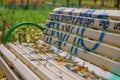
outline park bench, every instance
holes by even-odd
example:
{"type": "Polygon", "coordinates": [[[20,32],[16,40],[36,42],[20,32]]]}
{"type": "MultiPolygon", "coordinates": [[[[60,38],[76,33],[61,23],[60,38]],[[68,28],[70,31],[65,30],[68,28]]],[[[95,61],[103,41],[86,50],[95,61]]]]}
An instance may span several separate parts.
{"type": "MultiPolygon", "coordinates": [[[[60,66],[56,60],[55,62],[53,55],[59,54],[58,55],[60,56],[66,58],[64,59],[71,58],[71,60],[75,62],[79,62],[80,65],[84,65],[89,70],[87,71],[92,72],[100,78],[110,80],[119,80],[120,78],[120,11],[116,10],[103,10],[85,9],[71,8],[67,8],[59,7],[61,8],[56,8],[51,12],[49,13],[47,22],[46,23],[44,30],[43,28],[43,33],[40,40],[36,43],[40,44],[44,44],[44,45],[49,47],[49,49],[52,49],[54,54],[48,54],[49,52],[45,54],[39,54],[30,47],[29,47],[24,44],[16,43],[7,43],[6,46],[7,48],[4,47],[4,45],[1,45],[0,51],[3,55],[4,56],[8,58],[10,62],[15,62],[16,60],[16,63],[13,64],[17,66],[17,68],[21,67],[16,65],[18,60],[19,60],[29,67],[30,69],[31,70],[27,69],[28,71],[32,71],[30,75],[31,75],[35,73],[37,76],[31,76],[32,77],[36,78],[35,80],[37,80],[37,77],[38,76],[40,78],[44,80],[85,80],[87,76],[84,76],[84,74],[74,72],[69,63],[63,66],[60,66]],[[7,49],[8,47],[8,50],[9,54],[5,54],[4,49],[7,49]],[[39,58],[43,58],[46,61],[40,62],[39,58]],[[15,56],[19,59],[12,58],[11,55],[15,56]],[[34,58],[34,59],[38,59],[33,61],[30,60],[34,58]],[[47,60],[48,63],[44,64],[47,60]],[[9,55],[11,56],[6,56],[9,55]]],[[[25,72],[22,72],[18,69],[19,70],[18,72],[24,76],[24,79],[28,79],[23,74],[25,72]]]]}

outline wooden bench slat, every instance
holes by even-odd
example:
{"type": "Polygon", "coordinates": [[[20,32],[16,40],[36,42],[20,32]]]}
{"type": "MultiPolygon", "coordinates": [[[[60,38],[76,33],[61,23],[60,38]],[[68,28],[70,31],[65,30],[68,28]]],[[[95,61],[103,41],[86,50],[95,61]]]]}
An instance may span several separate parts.
{"type": "MultiPolygon", "coordinates": [[[[28,62],[27,64],[28,64],[28,66],[31,68],[33,72],[35,72],[37,76],[38,75],[41,78],[45,80],[54,80],[54,79],[57,79],[57,80],[63,80],[57,76],[55,73],[51,72],[49,69],[42,65],[38,65],[38,61],[31,61],[27,58],[27,56],[30,56],[33,57],[32,54],[31,55],[29,53],[23,50],[23,48],[21,49],[24,53],[27,53],[27,55],[24,55],[20,57],[23,57],[23,56],[26,57],[26,58],[24,58],[22,61],[24,62],[26,59],[28,60],[27,62],[28,62]],[[34,68],[33,67],[34,67],[34,68]],[[33,68],[33,69],[32,68],[33,68]],[[47,72],[47,73],[46,73],[47,72]]],[[[10,46],[10,48],[13,48],[15,50],[15,47],[17,49],[19,48],[20,49],[20,46],[16,46],[14,44],[8,44],[10,46]],[[13,47],[12,45],[14,45],[13,47]]],[[[19,51],[16,52],[21,55],[21,53],[19,53],[19,51]]]]}
{"type": "Polygon", "coordinates": [[[7,78],[11,80],[20,80],[16,74],[10,69],[8,65],[0,55],[0,69],[3,70],[4,73],[7,78]]]}
{"type": "Polygon", "coordinates": [[[13,66],[22,77],[23,79],[28,80],[40,80],[40,78],[39,78],[28,68],[26,68],[28,67],[24,65],[26,64],[24,64],[18,59],[16,59],[16,58],[7,48],[2,45],[0,47],[0,51],[5,57],[7,57],[7,58],[8,60],[12,58],[13,56],[14,58],[14,60],[10,60],[10,61],[13,65],[13,66]],[[7,53],[8,54],[10,54],[8,55],[12,57],[9,57],[7,55],[6,55],[4,55],[4,53],[6,54],[6,53],[7,51],[7,53]],[[3,51],[6,51],[6,52],[5,52],[3,51]],[[29,77],[28,78],[28,76],[29,76],[29,77]]]}
{"type": "Polygon", "coordinates": [[[80,46],[84,48],[88,48],[87,49],[92,51],[95,52],[99,53],[103,55],[107,56],[119,61],[120,59],[120,49],[112,46],[104,45],[106,44],[101,44],[97,42],[91,40],[85,39],[84,39],[81,37],[73,35],[68,34],[70,33],[65,33],[61,31],[55,30],[48,28],[43,32],[46,34],[50,36],[53,36],[57,38],[61,38],[62,40],[67,42],[71,44],[76,44],[74,45],[80,46]],[[68,40],[63,39],[64,36],[67,37],[64,35],[67,35],[65,34],[70,35],[68,40]],[[60,37],[57,36],[57,32],[59,32],[60,33],[60,37]],[[50,32],[54,31],[56,33],[53,34],[50,32]],[[94,46],[96,49],[93,49],[94,46]],[[83,41],[82,43],[81,41],[82,39],[83,41]],[[79,40],[80,38],[80,41],[77,41],[79,40]],[[62,33],[63,35],[61,36],[62,33]],[[97,45],[98,43],[98,47],[97,45]]]}
{"type": "Polygon", "coordinates": [[[96,40],[101,41],[105,43],[106,43],[116,46],[120,47],[120,35],[116,34],[114,34],[106,32],[96,30],[82,27],[80,26],[76,26],[70,24],[62,23],[54,21],[47,20],[46,25],[46,27],[55,29],[60,30],[62,31],[71,33],[76,35],[81,36],[83,35],[85,37],[96,40]],[[73,30],[71,32],[67,30],[70,26],[70,28],[73,26],[73,30]],[[85,29],[84,33],[82,34],[81,35],[82,29],[85,29]]]}
{"type": "Polygon", "coordinates": [[[94,28],[92,27],[97,28],[103,30],[113,31],[114,32],[118,32],[119,34],[120,30],[120,26],[119,28],[120,24],[120,21],[111,21],[113,20],[110,21],[102,19],[97,19],[86,17],[79,16],[75,16],[60,14],[50,13],[49,15],[49,19],[52,20],[57,20],[57,21],[69,23],[78,25],[89,26],[89,28],[94,28]]]}
{"type": "MultiPolygon", "coordinates": [[[[82,66],[82,63],[86,63],[85,64],[88,68],[89,70],[95,72],[95,74],[103,78],[108,80],[111,79],[111,75],[113,78],[113,75],[116,80],[120,78],[120,77],[113,74],[100,68],[99,67],[92,64],[88,62],[81,59],[82,58],[78,58],[74,56],[72,58],[73,61],[80,62],[82,66]]],[[[66,52],[61,53],[59,55],[61,56],[65,56],[69,54],[66,52]]]]}
{"type": "MultiPolygon", "coordinates": [[[[40,57],[40,55],[42,55],[41,53],[39,56],[38,54],[34,54],[34,53],[33,54],[29,54],[30,53],[32,52],[27,48],[22,45],[16,45],[20,48],[25,52],[32,56],[32,57],[37,58],[37,57],[40,57]]],[[[46,65],[47,68],[52,71],[53,73],[55,73],[56,75],[59,75],[59,71],[57,72],[57,68],[58,66],[57,67],[50,67],[46,65]],[[54,72],[52,68],[56,68],[56,72],[55,69],[54,69],[54,72]]],[[[64,80],[65,79],[73,80],[71,76],[68,76],[68,75],[64,74],[64,76],[62,76],[62,79],[64,80]],[[68,77],[67,77],[68,76],[68,77]]],[[[74,78],[75,80],[78,80],[81,79],[84,80],[82,77],[79,77],[79,79],[78,78],[74,78]]],[[[56,66],[56,65],[55,65],[56,66]]],[[[64,73],[64,72],[63,72],[64,73]]]]}
{"type": "MultiPolygon", "coordinates": [[[[83,49],[79,48],[78,49],[78,57],[79,57],[88,61],[101,67],[102,66],[106,66],[108,70],[119,75],[120,75],[120,68],[119,70],[120,64],[116,62],[111,60],[98,55],[88,51],[87,54],[83,49]],[[112,69],[116,68],[115,69],[115,70],[112,69]]],[[[70,50],[73,45],[66,43],[66,45],[65,47],[63,42],[61,45],[61,49],[66,50],[64,51],[70,52],[70,50]]],[[[44,35],[42,39],[42,40],[46,41],[47,38],[51,38],[52,37],[44,35]]],[[[49,41],[53,46],[54,44],[57,40],[52,38],[52,41],[50,42],[49,40],[48,43],[49,41]]],[[[58,47],[57,44],[56,42],[56,47],[58,47]]],[[[76,54],[74,52],[71,53],[76,54]]],[[[74,47],[73,51],[75,49],[74,47]]]]}
{"type": "Polygon", "coordinates": [[[35,72],[36,68],[34,65],[35,64],[30,63],[29,59],[27,57],[31,56],[30,55],[26,53],[21,49],[19,48],[15,45],[11,43],[8,43],[7,46],[9,46],[9,50],[10,50],[22,61],[33,71],[34,70],[35,72]]]}
{"type": "Polygon", "coordinates": [[[57,13],[69,15],[75,15],[79,16],[82,15],[80,16],[91,17],[96,18],[109,19],[109,18],[113,20],[120,20],[120,11],[118,10],[101,10],[95,9],[91,9],[79,8],[81,9],[77,8],[67,8],[62,7],[58,8],[53,9],[53,11],[51,12],[57,13]]]}
{"type": "MultiPolygon", "coordinates": [[[[76,62],[80,62],[81,66],[83,62],[84,63],[85,61],[85,66],[87,66],[89,70],[89,71],[93,72],[91,71],[96,72],[94,73],[101,77],[108,80],[112,78],[110,77],[114,77],[115,80],[120,79],[120,77],[113,74],[107,71],[103,70],[100,68],[88,62],[81,59],[82,58],[77,58],[76,56],[72,56],[72,60],[76,62]]],[[[69,55],[69,53],[67,52],[60,52],[59,54],[60,56],[64,56],[65,57],[69,55]]],[[[47,57],[52,57],[52,55],[50,54],[46,54],[49,56],[47,57]]],[[[39,43],[43,42],[44,44],[44,42],[40,40],[38,41],[39,43]]],[[[52,59],[48,60],[51,61],[52,61],[52,59]]],[[[53,50],[55,50],[54,47],[53,50]]],[[[43,55],[44,55],[44,54],[43,53],[43,55]]]]}
{"type": "MultiPolygon", "coordinates": [[[[31,55],[33,57],[38,57],[38,55],[34,54],[30,54],[28,53],[32,52],[30,51],[26,48],[24,46],[16,45],[16,48],[15,46],[15,44],[13,48],[15,48],[17,49],[18,47],[22,49],[21,50],[25,51],[23,52],[28,54],[30,55],[29,56],[31,55]]],[[[41,66],[40,66],[38,67],[36,68],[38,69],[34,69],[34,73],[35,72],[41,76],[45,74],[47,73],[41,74],[40,71],[41,70],[44,72],[45,71],[49,72],[46,70],[41,66]],[[39,69],[40,69],[40,70],[39,71],[39,69]]],[[[70,80],[74,80],[69,78],[70,77],[66,77],[66,80],[68,78],[70,80]]],[[[50,68],[46,66],[49,70],[53,70],[51,68],[49,69],[50,68]]],[[[33,63],[34,65],[34,66],[38,64],[39,63],[35,64],[34,64],[35,62],[33,63]]],[[[54,76],[54,79],[51,78],[53,80],[58,78],[55,78],[55,76],[54,76]]],[[[44,78],[46,80],[45,77],[46,76],[41,77],[44,78]]],[[[81,76],[80,78],[83,80],[84,80],[81,76]]],[[[9,44],[9,45],[13,45],[14,44],[9,44]]],[[[52,74],[56,72],[54,70],[54,72],[52,74]]],[[[65,74],[63,77],[65,78],[65,74]]],[[[31,66],[31,64],[28,65],[31,66]]],[[[51,76],[48,77],[49,79],[50,77],[51,76]]],[[[30,63],[29,60],[28,62],[30,63]]],[[[75,79],[78,80],[80,79],[75,79]]],[[[25,56],[25,55],[24,54],[24,56],[25,56]]],[[[24,62],[24,61],[23,60],[23,62],[24,62]]],[[[51,74],[51,73],[50,72],[50,74],[51,74]]],[[[48,80],[48,79],[47,78],[47,80],[48,80]]],[[[12,46],[11,46],[11,47],[12,47],[12,46]]]]}
{"type": "MultiPolygon", "coordinates": [[[[63,79],[68,79],[69,78],[69,80],[72,78],[72,80],[75,79],[75,80],[78,80],[81,79],[84,80],[84,78],[82,78],[80,75],[79,77],[78,76],[76,77],[76,75],[75,74],[72,74],[72,75],[70,73],[68,73],[68,71],[66,71],[66,69],[62,69],[58,64],[55,64],[54,60],[51,59],[51,60],[48,60],[49,63],[55,66],[55,68],[59,69],[60,71],[62,71],[63,74],[62,75],[66,75],[66,76],[63,76],[63,79]],[[69,77],[66,77],[66,76],[69,76],[69,77]],[[70,79],[69,77],[71,77],[70,79]]],[[[42,57],[43,59],[45,59],[49,57],[46,55],[45,54],[36,54],[37,53],[31,55],[34,55],[34,58],[35,56],[39,56],[42,57]]],[[[22,50],[23,48],[26,49],[26,51],[28,51],[28,53],[30,53],[32,49],[31,48],[29,49],[23,46],[23,45],[19,45],[19,47],[22,46],[22,50]]]]}
{"type": "MultiPolygon", "coordinates": [[[[115,77],[113,78],[119,79],[119,77],[115,75],[108,72],[105,72],[104,77],[105,78],[109,79],[111,78],[107,76],[111,75],[115,77]],[[105,75],[106,75],[106,76],[105,77],[105,75]]],[[[22,50],[29,51],[25,53],[30,53],[32,51],[29,50],[27,50],[29,49],[25,47],[21,45],[22,46],[18,45],[16,46],[19,46],[22,50]]],[[[39,56],[44,56],[45,58],[45,55],[43,54],[39,54],[39,56]]],[[[36,54],[31,54],[34,55],[34,58],[36,54]]],[[[49,61],[51,61],[50,59],[49,61]]],[[[30,49],[31,49],[31,48],[30,47],[30,49]]],[[[103,73],[104,73],[104,72],[103,71],[103,73]]]]}

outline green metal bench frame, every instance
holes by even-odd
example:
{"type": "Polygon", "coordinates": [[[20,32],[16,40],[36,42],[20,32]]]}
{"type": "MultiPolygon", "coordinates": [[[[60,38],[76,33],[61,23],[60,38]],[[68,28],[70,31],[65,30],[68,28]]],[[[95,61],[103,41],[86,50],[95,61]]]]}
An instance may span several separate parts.
{"type": "Polygon", "coordinates": [[[4,44],[6,44],[9,40],[10,37],[12,33],[15,29],[24,25],[32,25],[36,27],[42,31],[44,30],[41,26],[35,23],[29,22],[23,22],[21,23],[20,23],[16,25],[13,26],[7,33],[4,39],[3,45],[4,44]]]}

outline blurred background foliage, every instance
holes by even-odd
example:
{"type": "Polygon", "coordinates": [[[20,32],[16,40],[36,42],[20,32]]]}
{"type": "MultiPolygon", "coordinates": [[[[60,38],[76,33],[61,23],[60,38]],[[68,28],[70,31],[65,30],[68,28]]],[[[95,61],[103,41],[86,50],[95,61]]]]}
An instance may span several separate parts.
{"type": "MultiPolygon", "coordinates": [[[[114,9],[114,10],[118,9],[119,11],[120,5],[120,0],[0,0],[0,42],[4,40],[4,37],[9,29],[14,25],[21,22],[25,21],[32,22],[39,24],[39,25],[44,26],[45,23],[48,17],[49,12],[53,11],[51,10],[57,7],[68,7],[83,8],[100,9],[114,9]]],[[[21,31],[19,30],[18,30],[16,31],[21,31]]],[[[15,34],[18,32],[14,33],[15,34]]],[[[26,28],[28,28],[27,26],[26,28]]],[[[34,32],[33,33],[34,35],[34,32]]]]}
{"type": "MultiPolygon", "coordinates": [[[[0,19],[5,19],[7,23],[11,26],[22,21],[30,21],[38,23],[45,23],[45,21],[47,18],[48,13],[53,9],[56,7],[68,7],[83,8],[100,9],[119,9],[120,7],[120,0],[0,0],[0,19]]],[[[0,24],[2,23],[4,22],[0,22],[0,24]]]]}

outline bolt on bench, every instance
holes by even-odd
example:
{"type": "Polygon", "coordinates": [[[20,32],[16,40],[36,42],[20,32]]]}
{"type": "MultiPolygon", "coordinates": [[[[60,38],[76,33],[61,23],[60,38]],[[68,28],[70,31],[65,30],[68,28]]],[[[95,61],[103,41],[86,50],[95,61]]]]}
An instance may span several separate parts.
{"type": "MultiPolygon", "coordinates": [[[[40,78],[44,80],[92,80],[90,79],[97,80],[119,80],[120,78],[120,11],[116,10],[98,10],[88,9],[66,8],[56,8],[50,13],[49,14],[49,20],[47,20],[45,29],[43,31],[44,34],[42,34],[41,40],[38,41],[36,45],[39,47],[39,51],[29,45],[17,43],[7,43],[6,46],[11,52],[11,56],[13,54],[12,53],[22,62],[34,73],[40,78]]],[[[5,49],[1,48],[0,47],[0,52],[5,56],[6,56],[3,50],[5,49]]],[[[3,47],[6,49],[2,44],[1,47],[3,47]]]]}

